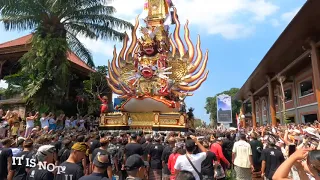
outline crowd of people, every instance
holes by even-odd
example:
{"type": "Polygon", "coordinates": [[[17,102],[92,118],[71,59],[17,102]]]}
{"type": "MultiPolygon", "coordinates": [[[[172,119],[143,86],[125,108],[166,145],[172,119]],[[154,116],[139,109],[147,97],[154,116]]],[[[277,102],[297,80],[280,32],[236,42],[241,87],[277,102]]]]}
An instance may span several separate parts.
{"type": "Polygon", "coordinates": [[[149,134],[142,131],[131,132],[119,131],[99,131],[96,127],[94,118],[77,116],[69,118],[62,114],[57,117],[52,113],[47,114],[29,113],[24,124],[17,112],[8,111],[4,113],[0,110],[1,133],[0,160],[0,179],[11,180],[78,180],[129,179],[162,180],[216,180],[233,179],[240,180],[261,179],[280,180],[284,179],[305,180],[314,180],[320,179],[320,168],[319,133],[320,125],[317,121],[313,124],[289,125],[281,125],[274,127],[268,125],[260,126],[255,129],[248,127],[244,129],[240,128],[221,129],[205,128],[199,129],[195,132],[153,132],[149,134]],[[35,126],[34,122],[40,120],[40,126],[35,126]]]}

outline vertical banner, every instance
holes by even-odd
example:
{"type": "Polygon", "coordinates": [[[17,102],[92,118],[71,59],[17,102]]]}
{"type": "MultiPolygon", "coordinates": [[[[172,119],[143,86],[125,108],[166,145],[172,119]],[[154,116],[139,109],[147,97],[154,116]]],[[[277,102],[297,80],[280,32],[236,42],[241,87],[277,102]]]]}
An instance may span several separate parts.
{"type": "Polygon", "coordinates": [[[217,122],[220,123],[226,124],[227,123],[232,123],[232,109],[231,96],[223,94],[218,96],[217,97],[217,122]]]}

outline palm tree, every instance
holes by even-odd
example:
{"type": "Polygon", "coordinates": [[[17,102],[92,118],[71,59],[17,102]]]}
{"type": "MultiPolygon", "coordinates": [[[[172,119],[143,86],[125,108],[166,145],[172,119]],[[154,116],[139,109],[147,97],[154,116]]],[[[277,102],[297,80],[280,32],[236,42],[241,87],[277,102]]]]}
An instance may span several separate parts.
{"type": "MultiPolygon", "coordinates": [[[[115,8],[107,4],[107,0],[7,0],[0,1],[0,23],[2,21],[6,30],[16,30],[21,31],[30,30],[34,33],[31,43],[31,49],[19,60],[22,67],[21,71],[12,78],[20,77],[26,79],[23,84],[18,85],[23,86],[25,98],[30,100],[39,102],[46,104],[48,100],[47,98],[52,99],[64,97],[70,78],[69,66],[67,58],[67,52],[72,51],[90,66],[94,67],[93,60],[91,54],[85,46],[79,41],[78,36],[81,35],[88,38],[95,39],[120,40],[124,39],[124,33],[118,31],[118,29],[132,29],[132,24],[123,20],[114,17],[115,8]]],[[[10,82],[10,77],[6,79],[10,82]]]]}

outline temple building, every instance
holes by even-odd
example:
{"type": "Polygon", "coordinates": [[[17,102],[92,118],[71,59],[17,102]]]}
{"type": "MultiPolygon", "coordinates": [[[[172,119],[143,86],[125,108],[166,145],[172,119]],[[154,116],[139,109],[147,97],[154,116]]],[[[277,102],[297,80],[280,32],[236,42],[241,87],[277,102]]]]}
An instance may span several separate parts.
{"type": "MultiPolygon", "coordinates": [[[[20,65],[18,61],[29,49],[31,44],[29,43],[32,37],[32,33],[28,35],[24,36],[17,39],[0,44],[0,81],[4,77],[8,75],[16,73],[20,69],[20,65]]],[[[78,87],[82,81],[89,78],[89,73],[95,71],[88,66],[88,65],[72,52],[68,52],[68,58],[70,62],[71,71],[77,75],[78,79],[71,82],[70,91],[75,90],[74,86],[78,87]]],[[[18,94],[17,96],[9,99],[5,99],[4,97],[0,97],[0,108],[3,106],[10,106],[20,112],[21,116],[23,116],[25,112],[25,104],[22,98],[18,94]]],[[[76,92],[68,92],[71,94],[76,92]]]]}
{"type": "Polygon", "coordinates": [[[257,126],[255,124],[271,124],[275,126],[279,123],[309,123],[319,119],[320,115],[320,55],[319,51],[320,41],[320,13],[317,9],[320,5],[320,0],[308,0],[285,29],[238,92],[236,99],[243,101],[243,107],[250,102],[252,113],[252,120],[249,125],[257,126]]]}

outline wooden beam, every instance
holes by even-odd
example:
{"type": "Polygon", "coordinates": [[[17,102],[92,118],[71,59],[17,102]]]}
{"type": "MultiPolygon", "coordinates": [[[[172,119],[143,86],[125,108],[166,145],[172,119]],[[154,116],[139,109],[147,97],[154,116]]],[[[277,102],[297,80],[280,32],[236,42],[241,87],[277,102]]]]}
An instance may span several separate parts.
{"type": "Polygon", "coordinates": [[[318,117],[320,114],[320,54],[319,50],[316,45],[316,43],[312,40],[309,41],[311,48],[311,60],[312,64],[313,78],[315,93],[318,105],[318,117]]]}
{"type": "MultiPolygon", "coordinates": [[[[307,49],[309,50],[307,50],[293,61],[281,71],[276,75],[271,78],[271,77],[269,74],[268,76],[271,80],[272,81],[276,80],[278,75],[282,75],[289,70],[298,63],[305,58],[310,54],[311,50],[307,49]]],[[[262,86],[262,87],[255,91],[253,95],[257,95],[257,94],[268,86],[268,83],[266,83],[266,84],[262,86]]],[[[250,97],[243,101],[246,102],[250,101],[250,97]]],[[[318,43],[320,44],[320,40],[318,43]]]]}
{"type": "Polygon", "coordinates": [[[6,62],[6,60],[2,60],[4,61],[0,61],[0,79],[2,79],[2,74],[3,66],[6,62]]]}
{"type": "Polygon", "coordinates": [[[255,105],[256,107],[255,100],[255,96],[254,98],[252,91],[251,93],[251,98],[250,96],[251,102],[251,108],[252,112],[251,110],[252,118],[252,123],[253,129],[256,129],[256,109],[255,105]]]}
{"type": "Polygon", "coordinates": [[[271,119],[272,125],[274,128],[277,124],[276,117],[276,112],[274,100],[274,89],[272,81],[272,80],[270,77],[266,79],[268,79],[268,88],[269,96],[268,94],[269,98],[269,108],[271,119]]]}

